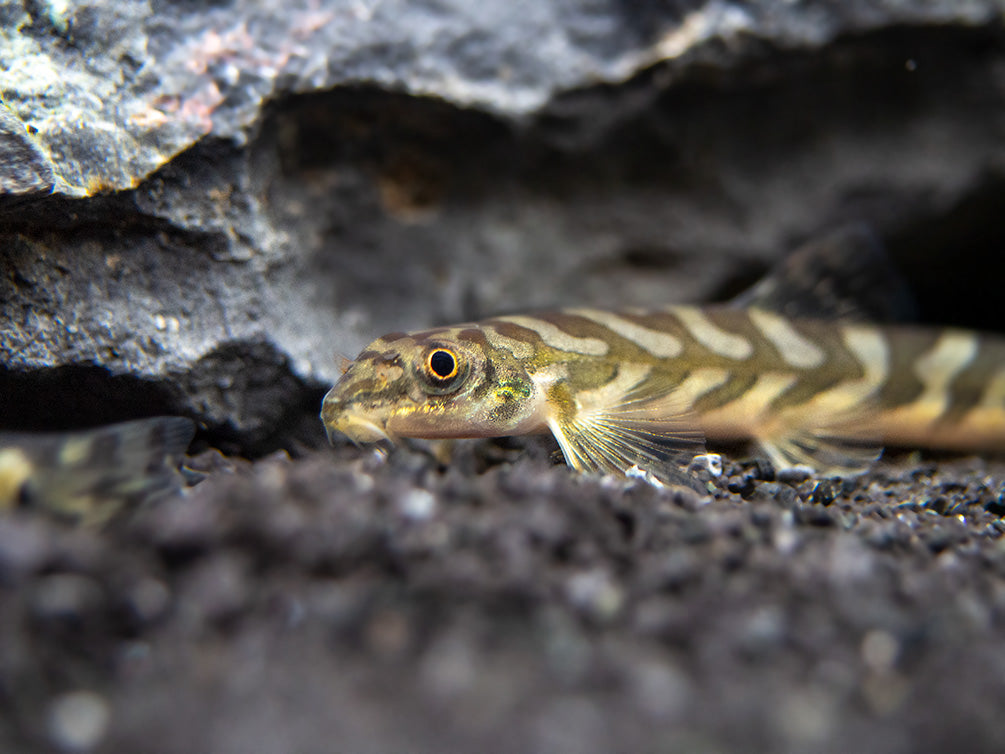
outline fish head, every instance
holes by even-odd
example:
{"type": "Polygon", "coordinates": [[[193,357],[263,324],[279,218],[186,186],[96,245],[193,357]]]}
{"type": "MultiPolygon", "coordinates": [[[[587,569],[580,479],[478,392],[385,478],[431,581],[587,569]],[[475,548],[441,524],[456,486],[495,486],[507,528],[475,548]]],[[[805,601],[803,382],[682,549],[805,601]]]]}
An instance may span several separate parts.
{"type": "Polygon", "coordinates": [[[508,350],[493,348],[477,326],[468,326],[407,334],[395,333],[376,340],[360,353],[323,400],[321,418],[331,441],[339,432],[358,444],[408,437],[436,439],[504,436],[544,430],[540,392],[528,372],[508,350]]]}

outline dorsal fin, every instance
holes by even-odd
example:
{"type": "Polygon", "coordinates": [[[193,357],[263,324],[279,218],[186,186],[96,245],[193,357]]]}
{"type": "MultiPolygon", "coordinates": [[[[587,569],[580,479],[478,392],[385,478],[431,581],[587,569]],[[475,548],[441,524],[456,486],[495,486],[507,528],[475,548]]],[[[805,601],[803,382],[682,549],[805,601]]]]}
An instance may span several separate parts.
{"type": "Polygon", "coordinates": [[[878,238],[865,225],[857,224],[844,227],[806,243],[786,258],[765,278],[731,302],[733,307],[767,309],[791,317],[858,320],[885,323],[909,321],[915,318],[915,306],[906,284],[887,256],[878,238]]]}

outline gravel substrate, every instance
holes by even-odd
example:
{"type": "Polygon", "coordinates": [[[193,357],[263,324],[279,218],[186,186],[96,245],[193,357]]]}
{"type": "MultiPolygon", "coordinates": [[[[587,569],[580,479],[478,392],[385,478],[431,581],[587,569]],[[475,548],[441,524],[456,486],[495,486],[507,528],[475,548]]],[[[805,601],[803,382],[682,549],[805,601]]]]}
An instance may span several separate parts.
{"type": "Polygon", "coordinates": [[[399,448],[388,456],[349,447],[243,462],[204,452],[189,464],[208,475],[183,498],[170,500],[97,531],[79,530],[25,511],[0,518],[0,750],[242,754],[334,752],[896,752],[1005,750],[1005,523],[1005,462],[968,458],[928,460],[915,454],[895,456],[860,478],[839,482],[775,478],[770,467],[729,461],[706,495],[576,474],[553,462],[545,444],[508,442],[461,444],[447,467],[422,450],[399,448]]]}

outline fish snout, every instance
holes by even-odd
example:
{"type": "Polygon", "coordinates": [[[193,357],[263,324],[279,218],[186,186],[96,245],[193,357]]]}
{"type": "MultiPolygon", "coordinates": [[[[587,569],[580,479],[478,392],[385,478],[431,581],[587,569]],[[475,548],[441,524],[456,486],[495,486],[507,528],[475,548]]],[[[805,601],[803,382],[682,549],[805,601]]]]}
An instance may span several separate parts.
{"type": "Polygon", "coordinates": [[[333,444],[339,434],[345,435],[356,445],[384,441],[393,442],[393,439],[387,432],[384,426],[385,422],[376,417],[366,415],[360,408],[341,400],[329,393],[324,399],[320,417],[324,425],[329,442],[333,444]]]}

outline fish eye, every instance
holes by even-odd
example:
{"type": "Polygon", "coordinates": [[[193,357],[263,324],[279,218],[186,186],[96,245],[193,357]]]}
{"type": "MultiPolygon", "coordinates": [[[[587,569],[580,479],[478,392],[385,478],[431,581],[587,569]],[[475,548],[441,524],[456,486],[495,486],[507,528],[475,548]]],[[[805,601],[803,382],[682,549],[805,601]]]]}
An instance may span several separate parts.
{"type": "Polygon", "coordinates": [[[427,369],[431,376],[439,380],[445,381],[453,378],[457,374],[458,370],[457,359],[451,351],[441,348],[437,348],[429,353],[427,357],[427,369]]]}
{"type": "Polygon", "coordinates": [[[452,349],[445,346],[437,345],[430,349],[426,355],[423,365],[423,371],[430,385],[437,390],[449,390],[460,384],[462,372],[467,370],[460,356],[452,349]]]}

